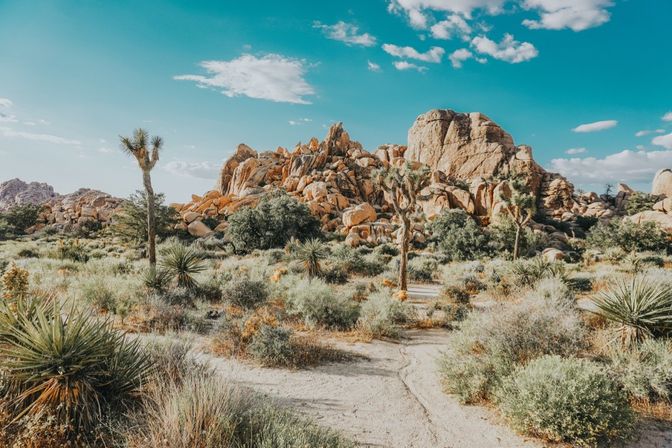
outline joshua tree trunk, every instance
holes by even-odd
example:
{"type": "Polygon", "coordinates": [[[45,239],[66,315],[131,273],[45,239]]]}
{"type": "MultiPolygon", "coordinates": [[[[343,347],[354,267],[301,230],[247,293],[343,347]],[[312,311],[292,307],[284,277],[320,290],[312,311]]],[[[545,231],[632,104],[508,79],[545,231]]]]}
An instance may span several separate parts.
{"type": "Polygon", "coordinates": [[[516,224],[516,231],[514,245],[513,256],[513,260],[517,260],[519,256],[520,248],[520,240],[521,230],[522,226],[517,223],[516,224]]]}
{"type": "Polygon", "coordinates": [[[410,241],[410,222],[406,217],[402,217],[401,235],[400,254],[399,277],[398,283],[400,291],[406,292],[408,288],[407,281],[407,274],[408,252],[410,241]]]}
{"type": "Polygon", "coordinates": [[[153,268],[156,266],[156,235],[155,212],[155,196],[151,182],[151,179],[149,170],[143,170],[143,181],[147,199],[147,215],[148,237],[148,254],[150,267],[153,268]]]}

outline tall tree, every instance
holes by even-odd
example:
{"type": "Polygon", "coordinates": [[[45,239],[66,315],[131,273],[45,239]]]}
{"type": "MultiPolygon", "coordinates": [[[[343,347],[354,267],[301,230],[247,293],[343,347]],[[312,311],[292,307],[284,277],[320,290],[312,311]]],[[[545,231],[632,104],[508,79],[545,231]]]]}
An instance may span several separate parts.
{"type": "Polygon", "coordinates": [[[163,144],[162,138],[158,136],[153,137],[150,144],[150,138],[148,132],[143,129],[139,128],[134,131],[132,138],[120,136],[121,146],[122,151],[135,158],[142,173],[144,186],[147,199],[147,230],[149,263],[151,268],[156,267],[156,227],[155,204],[155,196],[151,180],[151,171],[159,160],[159,154],[163,144]]]}
{"type": "Polygon", "coordinates": [[[516,231],[514,243],[513,258],[515,260],[520,256],[520,239],[523,228],[529,223],[533,216],[535,211],[535,199],[534,195],[530,193],[529,189],[522,176],[518,175],[514,175],[509,178],[508,182],[511,192],[510,197],[500,197],[508,214],[512,219],[516,227],[516,231]]]}
{"type": "Polygon", "coordinates": [[[419,211],[418,201],[423,198],[419,193],[430,184],[430,170],[425,166],[416,170],[409,162],[401,166],[390,165],[385,168],[378,169],[373,174],[374,181],[386,194],[386,199],[392,204],[394,211],[400,222],[398,241],[400,246],[400,260],[398,284],[401,292],[405,293],[408,288],[408,254],[412,233],[413,218],[419,211]]]}

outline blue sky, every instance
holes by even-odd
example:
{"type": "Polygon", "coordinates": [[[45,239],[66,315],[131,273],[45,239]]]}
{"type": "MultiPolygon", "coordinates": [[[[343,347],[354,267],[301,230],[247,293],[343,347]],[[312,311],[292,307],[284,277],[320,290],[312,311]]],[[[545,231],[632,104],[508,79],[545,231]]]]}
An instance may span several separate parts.
{"type": "Polygon", "coordinates": [[[126,135],[139,125],[165,138],[164,158],[154,171],[155,186],[173,201],[183,201],[212,187],[219,166],[242,141],[260,151],[292,146],[313,136],[323,137],[330,122],[343,121],[351,136],[371,151],[382,143],[405,143],[407,131],[417,115],[434,108],[483,112],[510,132],[517,143],[532,145],[536,159],[546,168],[562,172],[581,188],[602,190],[604,183],[624,181],[646,190],[655,170],[672,166],[672,40],[669,29],[672,2],[657,0],[474,0],[260,1],[0,0],[0,181],[14,177],[51,183],[60,193],[86,186],[125,196],[142,185],[136,166],[118,150],[118,134],[126,135]]]}

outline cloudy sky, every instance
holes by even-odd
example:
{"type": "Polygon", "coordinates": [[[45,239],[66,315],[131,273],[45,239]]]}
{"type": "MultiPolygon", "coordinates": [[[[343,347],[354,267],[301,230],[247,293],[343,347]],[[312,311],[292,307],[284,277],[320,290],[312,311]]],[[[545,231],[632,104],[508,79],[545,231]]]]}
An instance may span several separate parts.
{"type": "Polygon", "coordinates": [[[154,173],[156,188],[178,202],[212,187],[218,167],[242,141],[259,150],[290,147],[313,136],[323,137],[330,122],[343,121],[352,136],[371,150],[384,143],[405,143],[407,131],[416,116],[434,107],[483,112],[510,132],[517,143],[532,145],[536,159],[548,169],[561,172],[583,189],[602,191],[604,183],[624,181],[646,191],[657,168],[672,167],[672,40],[669,35],[672,2],[657,0],[417,0],[265,1],[0,0],[0,181],[15,177],[51,183],[61,193],[85,186],[124,196],[141,186],[138,168],[118,150],[118,138],[141,126],[165,138],[165,152],[154,173]]]}

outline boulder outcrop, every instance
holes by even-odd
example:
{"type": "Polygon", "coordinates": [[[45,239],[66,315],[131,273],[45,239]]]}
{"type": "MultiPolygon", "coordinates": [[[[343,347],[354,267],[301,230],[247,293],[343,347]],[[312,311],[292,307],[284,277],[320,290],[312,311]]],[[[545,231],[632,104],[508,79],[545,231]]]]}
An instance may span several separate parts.
{"type": "Polygon", "coordinates": [[[105,226],[111,223],[113,216],[123,201],[123,199],[117,198],[100,191],[82,188],[70,194],[57,196],[43,204],[43,209],[40,215],[38,227],[43,227],[46,225],[76,225],[80,226],[90,224],[98,224],[105,226]]]}
{"type": "Polygon", "coordinates": [[[652,195],[662,195],[668,197],[672,197],[672,169],[666,168],[658,171],[655,175],[652,185],[652,195]]]}
{"type": "MultiPolygon", "coordinates": [[[[391,240],[395,229],[390,206],[372,180],[372,170],[391,164],[412,163],[419,166],[427,165],[432,172],[432,183],[422,195],[427,198],[421,204],[426,218],[431,219],[448,208],[461,208],[484,224],[491,222],[502,209],[501,198],[510,193],[507,179],[514,175],[523,176],[532,193],[538,198],[537,208],[553,219],[572,221],[577,214],[588,213],[605,219],[616,212],[597,196],[575,196],[573,185],[562,176],[548,172],[535,162],[529,146],[515,144],[512,137],[482,113],[463,114],[448,110],[432,110],[418,117],[408,133],[408,145],[385,144],[370,153],[351,138],[340,122],[331,126],[323,141],[313,138],[305,144],[299,144],[291,151],[281,147],[269,152],[258,152],[244,144],[238,146],[233,156],[224,163],[216,188],[202,196],[194,196],[189,203],[173,205],[182,215],[181,229],[209,217],[222,218],[244,206],[253,205],[267,192],[280,188],[307,205],[313,214],[319,218],[325,231],[340,232],[352,245],[391,240]]],[[[417,239],[423,238],[419,230],[417,239]]]]}

